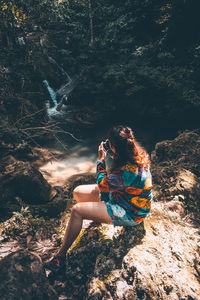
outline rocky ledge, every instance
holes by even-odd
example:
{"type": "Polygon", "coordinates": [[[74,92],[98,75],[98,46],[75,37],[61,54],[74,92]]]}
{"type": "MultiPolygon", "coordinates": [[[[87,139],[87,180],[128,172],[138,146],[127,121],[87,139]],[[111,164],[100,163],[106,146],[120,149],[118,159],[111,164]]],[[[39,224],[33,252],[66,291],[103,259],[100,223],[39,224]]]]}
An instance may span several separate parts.
{"type": "Polygon", "coordinates": [[[151,155],[152,166],[153,186],[154,201],[167,201],[169,206],[177,205],[182,206],[188,219],[199,226],[200,222],[199,211],[200,213],[200,200],[198,196],[200,193],[200,135],[198,130],[195,132],[184,132],[172,141],[168,140],[156,144],[155,149],[151,155]]]}
{"type": "MultiPolygon", "coordinates": [[[[15,295],[29,299],[103,299],[170,299],[178,300],[199,299],[200,287],[200,252],[199,221],[199,180],[200,136],[198,131],[194,132],[184,132],[172,141],[165,141],[157,144],[152,154],[152,170],[154,185],[154,199],[151,212],[141,225],[131,228],[115,227],[111,225],[85,226],[76,241],[68,252],[65,273],[55,275],[51,273],[44,275],[42,262],[32,254],[34,253],[45,261],[58,246],[63,234],[69,215],[57,220],[57,224],[52,220],[49,233],[45,234],[38,230],[32,225],[25,235],[18,230],[21,239],[9,240],[10,233],[9,228],[16,220],[7,225],[2,232],[7,233],[7,242],[3,241],[0,253],[1,261],[1,278],[0,291],[1,299],[16,299],[15,295]],[[31,279],[21,284],[22,277],[31,279]],[[41,290],[45,285],[45,295],[41,290]],[[26,267],[23,265],[26,260],[26,267]],[[36,270],[40,270],[39,275],[36,270]]],[[[93,183],[94,177],[85,175],[77,177],[75,176],[68,181],[67,189],[68,197],[72,196],[72,189],[81,182],[88,183],[93,183]]],[[[31,222],[30,215],[20,219],[24,227],[31,222]]],[[[41,228],[45,225],[41,223],[41,228]]]]}

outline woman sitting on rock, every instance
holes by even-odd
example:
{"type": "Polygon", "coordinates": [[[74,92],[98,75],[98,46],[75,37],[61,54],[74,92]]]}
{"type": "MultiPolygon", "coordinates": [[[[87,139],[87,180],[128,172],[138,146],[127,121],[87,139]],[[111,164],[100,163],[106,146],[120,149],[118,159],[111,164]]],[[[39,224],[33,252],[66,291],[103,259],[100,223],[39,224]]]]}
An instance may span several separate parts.
{"type": "Polygon", "coordinates": [[[106,170],[105,160],[107,153],[102,142],[99,147],[98,151],[97,172],[97,184],[87,185],[81,185],[75,188],[74,193],[74,198],[78,203],[73,206],[69,222],[65,234],[62,245],[55,256],[49,262],[45,264],[45,267],[53,271],[59,271],[65,264],[66,253],[79,234],[82,226],[84,219],[115,225],[113,226],[135,226],[142,222],[150,210],[152,194],[152,182],[150,170],[150,163],[148,154],[135,140],[132,129],[128,127],[120,125],[112,128],[108,134],[109,146],[113,153],[113,162],[108,174],[106,170]]]}

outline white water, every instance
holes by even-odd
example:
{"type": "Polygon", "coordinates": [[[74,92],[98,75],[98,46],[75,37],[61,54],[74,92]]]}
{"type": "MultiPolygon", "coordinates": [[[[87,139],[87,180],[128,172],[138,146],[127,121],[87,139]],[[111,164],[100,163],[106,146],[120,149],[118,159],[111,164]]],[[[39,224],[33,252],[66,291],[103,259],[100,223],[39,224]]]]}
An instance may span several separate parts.
{"type": "Polygon", "coordinates": [[[76,76],[72,79],[66,71],[57,63],[55,59],[54,59],[48,55],[48,52],[44,45],[44,41],[42,37],[40,40],[40,44],[42,48],[43,52],[47,57],[48,61],[56,66],[66,78],[68,82],[66,82],[60,86],[61,87],[56,90],[52,88],[47,80],[43,80],[43,82],[47,89],[53,102],[54,106],[52,107],[49,100],[47,100],[46,105],[47,113],[50,119],[54,119],[56,117],[63,116],[62,108],[65,106],[69,95],[71,93],[78,83],[78,77],[76,76]]]}
{"type": "Polygon", "coordinates": [[[55,116],[62,116],[65,114],[62,110],[62,109],[66,104],[68,97],[68,96],[73,89],[74,89],[77,84],[78,80],[76,79],[72,80],[70,80],[70,81],[64,84],[56,91],[50,86],[47,80],[44,80],[43,82],[47,89],[49,93],[54,105],[52,107],[49,100],[46,101],[46,106],[47,112],[49,119],[54,119],[55,116]]]}
{"type": "Polygon", "coordinates": [[[84,173],[96,173],[96,166],[97,154],[91,151],[90,147],[83,147],[79,144],[70,149],[70,154],[64,154],[64,157],[57,159],[52,158],[52,160],[42,165],[39,169],[47,181],[52,185],[56,185],[63,186],[66,182],[69,177],[73,175],[84,173]]]}

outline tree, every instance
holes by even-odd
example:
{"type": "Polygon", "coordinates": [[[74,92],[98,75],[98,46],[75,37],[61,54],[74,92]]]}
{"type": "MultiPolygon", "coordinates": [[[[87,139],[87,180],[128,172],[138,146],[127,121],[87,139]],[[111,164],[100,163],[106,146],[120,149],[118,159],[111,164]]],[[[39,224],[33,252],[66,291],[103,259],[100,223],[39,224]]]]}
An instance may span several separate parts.
{"type": "Polygon", "coordinates": [[[90,31],[90,41],[89,46],[92,47],[93,45],[94,40],[93,25],[92,9],[91,0],[88,0],[88,9],[89,15],[90,31]]]}

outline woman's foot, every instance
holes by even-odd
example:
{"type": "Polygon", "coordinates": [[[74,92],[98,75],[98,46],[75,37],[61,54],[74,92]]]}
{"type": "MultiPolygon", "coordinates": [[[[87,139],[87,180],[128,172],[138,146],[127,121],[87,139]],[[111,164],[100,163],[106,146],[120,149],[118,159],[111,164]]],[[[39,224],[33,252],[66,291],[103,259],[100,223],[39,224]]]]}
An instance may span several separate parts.
{"type": "Polygon", "coordinates": [[[66,257],[64,256],[55,255],[50,261],[45,263],[44,266],[47,269],[51,270],[53,272],[58,272],[65,269],[66,257]]]}

